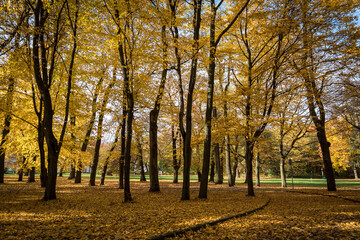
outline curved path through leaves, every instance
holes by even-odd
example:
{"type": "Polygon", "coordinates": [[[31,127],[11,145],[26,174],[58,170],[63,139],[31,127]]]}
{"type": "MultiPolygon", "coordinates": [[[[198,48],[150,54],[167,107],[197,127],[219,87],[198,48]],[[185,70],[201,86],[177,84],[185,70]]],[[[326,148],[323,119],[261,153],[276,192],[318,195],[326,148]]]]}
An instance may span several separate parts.
{"type": "Polygon", "coordinates": [[[233,219],[247,216],[265,208],[270,203],[271,199],[269,198],[267,202],[263,205],[257,208],[250,210],[246,212],[221,218],[217,220],[213,221],[207,222],[193,226],[194,227],[189,227],[185,229],[166,233],[167,234],[159,235],[155,236],[151,238],[148,239],[150,240],[161,240],[167,238],[169,238],[184,234],[185,233],[191,231],[197,231],[208,226],[213,226],[217,224],[225,222],[225,221],[233,219]]]}

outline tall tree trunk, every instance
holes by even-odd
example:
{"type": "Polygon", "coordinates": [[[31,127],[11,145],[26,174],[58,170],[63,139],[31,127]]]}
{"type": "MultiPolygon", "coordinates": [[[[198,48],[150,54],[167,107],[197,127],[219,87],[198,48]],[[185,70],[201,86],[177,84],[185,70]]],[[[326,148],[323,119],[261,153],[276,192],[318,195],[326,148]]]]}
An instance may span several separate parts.
{"type": "Polygon", "coordinates": [[[124,168],[125,172],[124,177],[124,202],[131,202],[132,200],[130,189],[130,171],[131,151],[132,131],[133,116],[134,106],[134,102],[132,93],[128,87],[127,92],[128,108],[127,131],[126,141],[125,154],[125,163],[124,168]]]}
{"type": "MultiPolygon", "coordinates": [[[[248,0],[240,10],[234,17],[230,23],[223,29],[216,39],[215,33],[216,23],[216,18],[217,10],[221,7],[222,1],[216,6],[215,0],[211,0],[210,31],[210,42],[209,55],[208,78],[207,105],[206,108],[205,124],[204,151],[203,163],[202,172],[202,176],[199,193],[199,198],[207,199],[207,194],[208,178],[210,161],[211,149],[211,131],[212,111],[213,105],[214,85],[216,62],[215,63],[216,56],[216,50],[218,45],[223,35],[229,30],[236,20],[245,9],[250,0],[248,0]]],[[[230,177],[227,178],[230,179],[230,177]]]]}
{"type": "Polygon", "coordinates": [[[334,172],[332,165],[330,151],[330,144],[327,140],[325,126],[326,117],[325,116],[325,108],[323,104],[322,99],[323,89],[318,90],[318,83],[315,76],[316,74],[313,69],[313,66],[315,66],[312,40],[313,37],[310,28],[307,14],[308,12],[308,3],[303,3],[302,15],[303,33],[302,37],[303,43],[303,53],[301,65],[301,71],[307,93],[306,96],[310,115],[314,124],[316,128],[317,133],[317,137],[321,148],[323,161],[327,183],[327,187],[328,191],[336,191],[336,186],[334,172]]]}
{"type": "Polygon", "coordinates": [[[46,187],[47,181],[47,172],[45,156],[44,142],[44,138],[45,138],[43,126],[41,118],[42,118],[40,114],[40,120],[39,122],[37,132],[38,130],[38,144],[40,155],[40,173],[41,187],[44,188],[46,187]]]}
{"type": "Polygon", "coordinates": [[[232,180],[232,184],[234,184],[231,186],[234,186],[236,181],[237,172],[237,168],[238,164],[236,159],[233,165],[232,175],[231,176],[232,180]]]}
{"type": "Polygon", "coordinates": [[[260,154],[258,151],[256,158],[255,172],[256,178],[256,186],[260,187],[260,154]]]}
{"type": "Polygon", "coordinates": [[[192,153],[191,146],[192,124],[192,113],[193,95],[196,79],[198,60],[199,40],[200,34],[201,14],[202,0],[193,0],[193,8],[194,12],[193,21],[193,38],[192,55],[190,75],[189,85],[187,98],[186,117],[186,129],[184,145],[183,149],[184,161],[183,180],[182,195],[181,200],[190,200],[190,170],[192,153]]]}
{"type": "Polygon", "coordinates": [[[215,166],[216,170],[215,179],[215,184],[223,184],[223,171],[221,159],[220,154],[220,150],[219,143],[215,143],[214,146],[214,150],[215,166]]]}
{"type": "Polygon", "coordinates": [[[286,179],[285,168],[285,161],[286,159],[282,157],[281,156],[280,163],[280,169],[281,181],[281,185],[283,188],[287,187],[286,179]]]}
{"type": "MultiPolygon", "coordinates": [[[[126,135],[126,118],[127,114],[126,110],[123,110],[123,120],[122,124],[120,137],[121,141],[120,155],[119,162],[119,189],[124,189],[124,172],[125,154],[125,147],[126,143],[125,142],[126,138],[125,133],[126,135]]],[[[124,100],[125,102],[125,97],[124,100]]]]}
{"type": "Polygon", "coordinates": [[[157,122],[159,111],[158,111],[154,108],[150,113],[150,128],[149,133],[150,141],[150,158],[149,165],[150,183],[150,187],[149,191],[152,192],[156,192],[160,191],[159,181],[158,176],[158,167],[157,163],[158,157],[157,136],[158,131],[157,130],[157,122]]]}
{"type": "Polygon", "coordinates": [[[177,134],[175,132],[174,125],[174,121],[172,121],[171,128],[172,144],[172,148],[173,166],[174,172],[173,183],[178,183],[178,175],[179,165],[177,159],[177,134]]]}
{"type": "Polygon", "coordinates": [[[10,131],[11,117],[11,112],[13,103],[14,87],[15,82],[13,78],[9,78],[9,83],[6,95],[6,110],[4,123],[4,127],[2,131],[2,136],[0,144],[0,183],[4,183],[5,163],[5,149],[4,145],[5,145],[7,139],[6,138],[10,131]]]}
{"type": "Polygon", "coordinates": [[[157,96],[155,102],[154,107],[150,113],[150,128],[149,132],[150,142],[150,187],[149,192],[156,192],[160,191],[159,178],[158,180],[157,151],[158,151],[157,138],[158,129],[157,125],[158,117],[160,110],[161,102],[164,92],[167,75],[168,69],[167,54],[168,56],[168,46],[166,38],[166,27],[164,24],[161,31],[163,63],[162,62],[163,67],[160,84],[157,96]]]}
{"type": "Polygon", "coordinates": [[[228,185],[231,186],[229,187],[234,186],[234,184],[232,176],[231,162],[230,153],[230,139],[229,135],[226,135],[225,138],[225,156],[226,168],[228,179],[228,185]]]}
{"type": "Polygon", "coordinates": [[[246,180],[248,187],[248,192],[247,196],[255,196],[254,192],[253,181],[253,167],[252,163],[253,159],[253,150],[254,146],[252,141],[246,140],[245,143],[245,147],[246,151],[245,153],[246,171],[246,180]]]}

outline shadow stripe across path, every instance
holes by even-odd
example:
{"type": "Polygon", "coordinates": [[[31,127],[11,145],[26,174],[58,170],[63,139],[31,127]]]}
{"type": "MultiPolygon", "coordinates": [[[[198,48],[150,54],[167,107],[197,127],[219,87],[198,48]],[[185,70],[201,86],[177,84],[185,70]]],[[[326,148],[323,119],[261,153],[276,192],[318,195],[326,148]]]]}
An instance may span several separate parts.
{"type": "Polygon", "coordinates": [[[213,226],[231,219],[243,217],[250,215],[256,212],[265,208],[270,202],[270,197],[267,202],[265,204],[258,208],[239,214],[229,216],[221,218],[220,219],[196,225],[195,226],[186,228],[186,229],[169,232],[162,235],[158,235],[147,239],[148,240],[161,240],[167,238],[171,238],[180,235],[187,233],[185,232],[193,231],[197,231],[201,229],[205,228],[208,226],[213,226]]]}

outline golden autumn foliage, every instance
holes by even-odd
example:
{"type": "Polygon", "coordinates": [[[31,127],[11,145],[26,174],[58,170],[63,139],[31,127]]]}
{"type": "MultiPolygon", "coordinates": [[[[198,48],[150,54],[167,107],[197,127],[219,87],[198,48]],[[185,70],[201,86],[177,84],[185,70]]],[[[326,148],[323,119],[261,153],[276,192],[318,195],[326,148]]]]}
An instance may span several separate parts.
{"type": "MultiPolygon", "coordinates": [[[[198,224],[216,220],[224,217],[246,212],[264,205],[270,199],[269,205],[251,215],[237,219],[227,221],[221,224],[177,237],[181,239],[320,239],[356,239],[360,234],[360,205],[343,199],[316,195],[324,192],[317,189],[309,189],[305,190],[308,194],[294,193],[280,190],[279,186],[274,187],[270,185],[257,189],[256,197],[246,197],[246,190],[245,185],[239,184],[231,188],[226,185],[209,185],[208,200],[193,198],[189,201],[180,201],[181,189],[181,184],[173,184],[169,182],[161,182],[161,193],[148,193],[148,183],[131,182],[134,202],[130,203],[123,203],[123,192],[117,189],[117,180],[107,180],[106,186],[96,187],[88,187],[86,183],[75,185],[69,180],[59,177],[58,192],[58,199],[51,202],[41,202],[42,190],[38,184],[30,184],[22,182],[17,182],[14,176],[7,176],[6,183],[0,186],[0,235],[2,239],[145,239],[172,231],[184,229],[198,224]]],[[[335,194],[360,201],[359,188],[350,191],[340,190],[335,194]]],[[[199,187],[198,183],[191,183],[191,196],[195,195],[199,187]]]]}

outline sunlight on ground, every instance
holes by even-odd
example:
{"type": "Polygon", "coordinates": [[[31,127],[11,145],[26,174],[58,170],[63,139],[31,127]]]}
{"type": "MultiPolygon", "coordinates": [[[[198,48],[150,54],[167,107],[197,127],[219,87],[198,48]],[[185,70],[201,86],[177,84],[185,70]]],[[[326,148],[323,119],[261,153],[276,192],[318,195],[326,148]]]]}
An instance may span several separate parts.
{"type": "MultiPolygon", "coordinates": [[[[330,237],[342,239],[354,239],[355,235],[360,235],[360,204],[347,201],[339,198],[320,196],[319,193],[328,194],[322,189],[298,189],[312,194],[284,192],[279,186],[265,185],[256,189],[256,197],[246,197],[246,185],[238,184],[230,189],[226,184],[221,185],[209,184],[208,200],[197,199],[199,183],[192,183],[191,196],[191,201],[180,201],[181,193],[181,184],[173,184],[169,182],[161,182],[161,193],[149,193],[149,183],[131,182],[132,195],[135,203],[123,204],[123,190],[119,190],[117,180],[107,180],[105,186],[89,187],[87,182],[75,185],[71,179],[59,178],[57,190],[57,200],[45,202],[40,201],[43,195],[44,189],[40,188],[39,182],[35,183],[16,182],[11,179],[5,184],[0,186],[0,236],[5,239],[38,239],[50,238],[87,239],[143,239],[192,226],[245,212],[263,206],[270,197],[271,203],[262,210],[251,215],[237,219],[227,221],[221,224],[177,237],[181,239],[237,239],[241,238],[256,239],[267,239],[271,238],[284,239],[307,238],[321,239],[330,237]]],[[[332,193],[336,195],[360,200],[359,189],[348,189],[347,191],[332,193]]]]}

